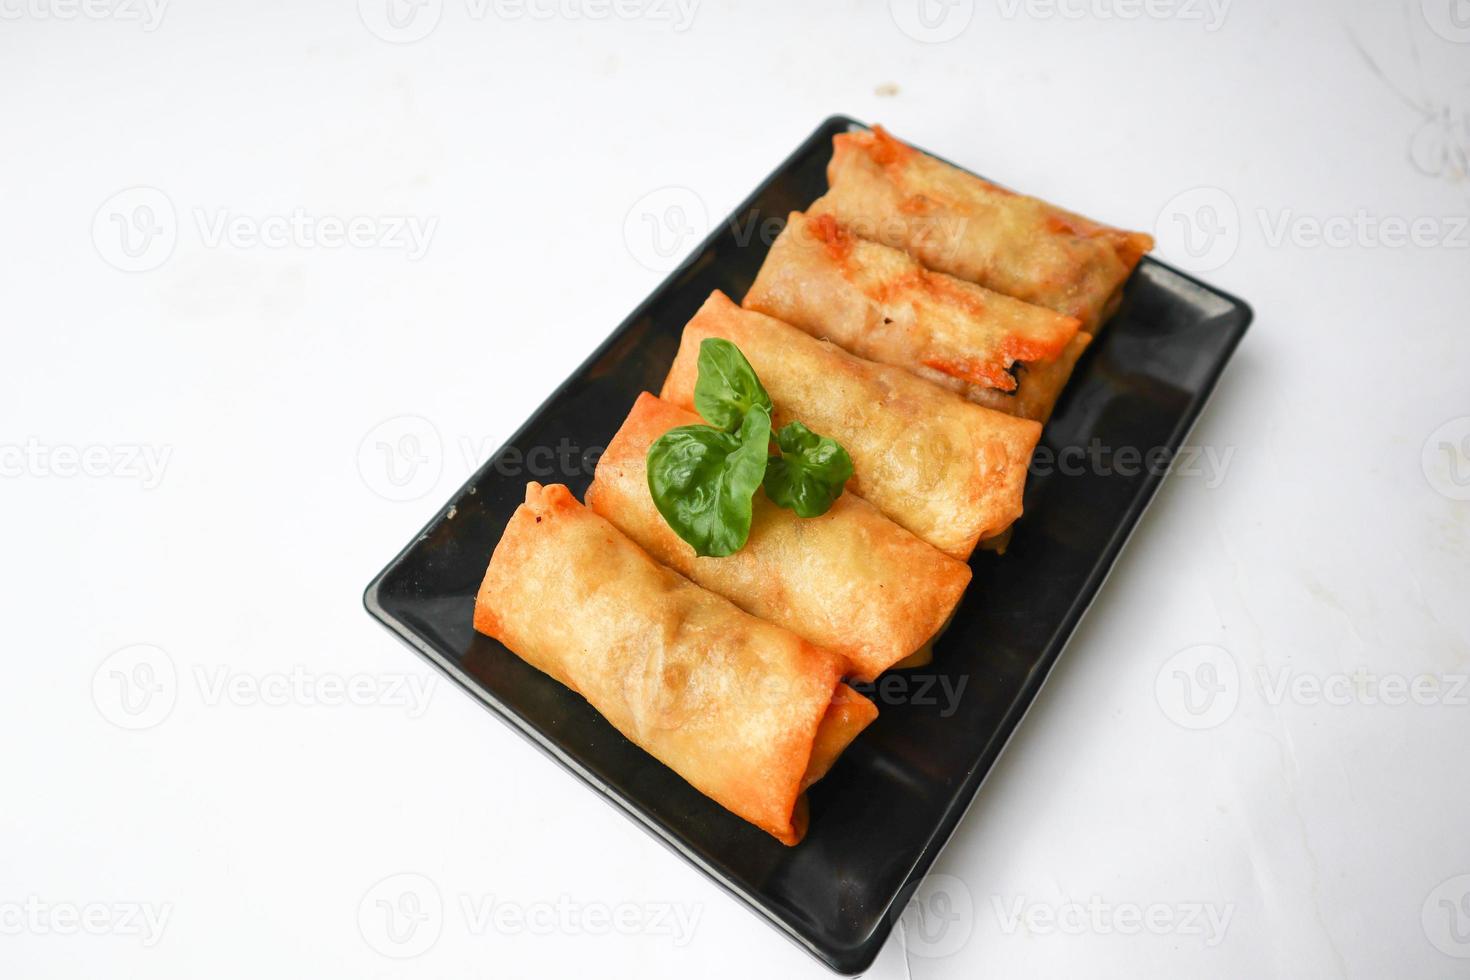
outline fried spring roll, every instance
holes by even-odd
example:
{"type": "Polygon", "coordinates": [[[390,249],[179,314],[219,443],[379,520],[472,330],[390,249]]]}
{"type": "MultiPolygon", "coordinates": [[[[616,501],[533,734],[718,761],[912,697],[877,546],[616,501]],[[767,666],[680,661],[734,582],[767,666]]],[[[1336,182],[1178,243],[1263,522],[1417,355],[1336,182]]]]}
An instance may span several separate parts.
{"type": "Polygon", "coordinates": [[[916,651],[940,631],[962,596],[971,576],[969,566],[948,556],[886,518],[869,502],[848,492],[840,496],[825,515],[807,520],[771,502],[763,491],[756,491],[750,537],[744,547],[728,557],[701,557],[671,529],[658,510],[649,491],[646,460],[650,445],[669,428],[701,423],[697,415],[644,392],[599,461],[586,502],[659,561],[748,611],[849,659],[852,674],[865,683],[916,651]]]}
{"type": "Polygon", "coordinates": [[[797,843],[805,832],[805,810],[798,797],[877,714],[874,705],[840,682],[843,658],[755,617],[660,565],[605,520],[577,502],[565,486],[531,484],[495,550],[476,599],[474,626],[588,700],[613,726],[710,798],[789,845],[797,843]]]}
{"type": "Polygon", "coordinates": [[[847,233],[829,213],[812,218],[793,211],[743,302],[745,307],[780,319],[866,359],[899,366],[991,408],[1044,422],[1082,348],[1070,349],[1080,327],[1077,319],[991,291],[971,282],[927,270],[905,252],[847,233]]]}
{"type": "Polygon", "coordinates": [[[849,487],[892,519],[941,551],[961,560],[968,558],[979,540],[1003,530],[1022,513],[1022,492],[1029,460],[1040,434],[1040,424],[985,409],[904,370],[860,359],[779,320],[737,306],[716,290],[685,328],[679,352],[664,384],[662,397],[692,411],[699,349],[704,338],[719,337],[733,342],[749,361],[773,401],[775,426],[796,420],[841,443],[852,458],[855,475],[849,487]]]}
{"type": "Polygon", "coordinates": [[[878,126],[873,131],[837,134],[828,170],[829,192],[809,209],[810,215],[830,214],[843,226],[860,235],[909,252],[930,268],[969,280],[990,289],[1079,319],[1090,334],[1116,309],[1123,285],[1140,258],[1154,246],[1152,236],[1105,226],[1032,197],[1021,195],[955,168],[901,143],[878,126]]]}

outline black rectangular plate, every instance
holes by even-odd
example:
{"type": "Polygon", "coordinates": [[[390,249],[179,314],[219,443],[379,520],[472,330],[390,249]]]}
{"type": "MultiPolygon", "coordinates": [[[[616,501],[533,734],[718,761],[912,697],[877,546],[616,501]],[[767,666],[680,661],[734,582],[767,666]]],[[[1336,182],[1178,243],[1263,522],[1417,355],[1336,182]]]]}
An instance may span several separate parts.
{"type": "MultiPolygon", "coordinates": [[[[811,829],[801,845],[788,849],[708,800],[612,729],[585,701],[471,628],[473,600],[490,555],[524,491],[525,475],[507,476],[533,447],[605,447],[641,390],[657,391],[674,357],[683,326],[714,288],[741,299],[765,257],[771,236],[748,232],[806,206],[826,190],[825,171],[833,135],[860,124],[844,116],[827,119],[553,394],[368,587],[363,600],[370,613],[508,723],[818,959],[841,973],[859,973],[873,961],[904,906],[953,832],[1101,584],[1162,479],[1159,467],[1077,466],[1076,446],[1178,450],[1252,318],[1247,305],[1147,257],[1132,277],[1121,308],[1087,353],[1043,435],[1042,448],[1025,493],[1025,512],[1007,554],[976,553],[972,584],[931,665],[909,674],[908,691],[954,689],[966,678],[957,706],[932,697],[883,696],[879,716],[811,793],[811,829]]],[[[568,473],[541,480],[566,482],[580,498],[591,478],[568,473]]]]}

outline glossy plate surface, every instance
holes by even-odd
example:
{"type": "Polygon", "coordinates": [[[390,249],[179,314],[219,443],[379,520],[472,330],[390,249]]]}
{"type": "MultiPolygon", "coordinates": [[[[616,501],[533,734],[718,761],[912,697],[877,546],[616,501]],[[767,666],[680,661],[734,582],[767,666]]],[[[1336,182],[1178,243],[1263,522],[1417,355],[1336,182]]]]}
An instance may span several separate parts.
{"type": "MultiPolygon", "coordinates": [[[[1121,309],[1087,352],[1045,432],[1025,495],[1025,514],[1004,557],[977,552],[972,584],[930,667],[908,672],[902,690],[879,697],[880,716],[811,792],[811,828],[803,844],[791,850],[723,810],[614,731],[587,703],[471,627],[473,600],[490,555],[524,491],[525,476],[508,476],[534,447],[605,447],[641,390],[657,391],[675,354],[682,327],[715,287],[742,298],[764,259],[775,226],[823,193],[832,135],[858,123],[837,116],[826,121],[589,358],[374,580],[364,595],[370,613],[508,723],[813,955],[840,973],[859,973],[873,961],[911,894],[951,835],[1095,594],[1163,477],[1159,467],[1078,465],[1088,445],[1171,454],[1180,447],[1252,317],[1245,304],[1147,257],[1134,274],[1121,309]],[[920,690],[960,690],[957,704],[920,690]]],[[[564,479],[580,498],[591,480],[564,479]]]]}

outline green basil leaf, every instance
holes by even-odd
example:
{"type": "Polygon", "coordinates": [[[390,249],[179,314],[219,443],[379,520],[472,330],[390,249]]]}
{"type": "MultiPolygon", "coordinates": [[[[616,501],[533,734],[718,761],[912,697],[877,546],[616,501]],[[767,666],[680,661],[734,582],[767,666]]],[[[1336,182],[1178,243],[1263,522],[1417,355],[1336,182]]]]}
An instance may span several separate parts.
{"type": "Polygon", "coordinates": [[[752,499],[766,472],[771,434],[770,415],[764,407],[752,406],[745,413],[735,434],[700,424],[673,428],[655,440],[647,455],[647,479],[653,501],[670,527],[701,556],[728,556],[743,547],[749,536],[752,517],[752,499]]]}
{"type": "Polygon", "coordinates": [[[801,423],[793,421],[782,428],[776,438],[782,455],[770,459],[763,482],[766,493],[774,503],[795,511],[802,518],[816,517],[826,513],[841,494],[845,484],[853,476],[853,465],[846,450],[833,439],[816,434],[801,423]]]}
{"type": "Polygon", "coordinates": [[[694,392],[695,408],[708,424],[727,432],[735,432],[752,407],[763,407],[768,417],[772,412],[772,402],[748,361],[732,342],[718,338],[709,338],[702,341],[697,361],[698,376],[694,392]]]}

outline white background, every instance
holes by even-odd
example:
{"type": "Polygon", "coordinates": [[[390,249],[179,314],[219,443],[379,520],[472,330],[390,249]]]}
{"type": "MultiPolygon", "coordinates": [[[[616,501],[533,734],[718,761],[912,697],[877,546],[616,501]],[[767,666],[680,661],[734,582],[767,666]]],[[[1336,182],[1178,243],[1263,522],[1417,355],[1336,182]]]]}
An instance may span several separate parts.
{"type": "Polygon", "coordinates": [[[851,112],[1001,180],[1099,218],[1160,234],[1159,253],[1252,302],[1258,318],[1191,441],[1219,465],[1172,475],[936,870],[939,877],[870,970],[872,977],[1463,976],[1470,970],[1470,690],[1470,460],[1470,232],[1466,232],[1470,41],[1448,0],[1197,2],[934,0],[926,23],[909,3],[698,2],[688,23],[661,4],[634,18],[436,0],[391,24],[380,1],[71,5],[65,0],[0,2],[0,272],[5,346],[0,359],[0,520],[7,657],[0,708],[0,973],[31,977],[824,976],[821,968],[446,683],[361,611],[366,581],[661,277],[644,215],[684,232],[723,216],[828,113],[851,112]],[[369,244],[330,246],[300,230],[261,244],[293,212],[308,229],[361,217],[369,244]],[[421,256],[392,231],[395,217],[430,230],[421,256]],[[418,931],[386,933],[386,906],[408,915],[418,897],[418,931]],[[1419,704],[1393,686],[1419,678],[1419,704]]]}

